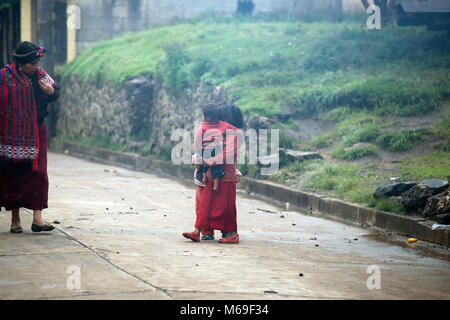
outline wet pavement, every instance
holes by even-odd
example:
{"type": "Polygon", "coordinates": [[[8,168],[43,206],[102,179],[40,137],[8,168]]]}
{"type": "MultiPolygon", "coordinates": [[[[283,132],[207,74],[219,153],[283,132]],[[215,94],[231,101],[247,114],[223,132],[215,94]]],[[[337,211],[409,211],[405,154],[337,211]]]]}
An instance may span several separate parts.
{"type": "Polygon", "coordinates": [[[413,246],[408,246],[402,237],[396,237],[394,241],[379,236],[371,230],[293,211],[287,211],[273,204],[239,193],[237,197],[238,225],[241,242],[237,245],[218,244],[220,233],[216,231],[216,240],[196,243],[182,237],[182,232],[192,230],[195,219],[194,206],[195,190],[194,185],[150,174],[132,171],[108,165],[90,162],[61,154],[48,153],[48,169],[50,184],[48,209],[44,210],[44,220],[60,222],[52,233],[32,233],[30,229],[32,218],[30,210],[20,210],[24,234],[9,234],[10,214],[2,211],[0,217],[0,299],[288,299],[450,299],[450,267],[448,249],[438,248],[439,255],[426,254],[426,248],[437,248],[432,244],[420,242],[413,246]]]}

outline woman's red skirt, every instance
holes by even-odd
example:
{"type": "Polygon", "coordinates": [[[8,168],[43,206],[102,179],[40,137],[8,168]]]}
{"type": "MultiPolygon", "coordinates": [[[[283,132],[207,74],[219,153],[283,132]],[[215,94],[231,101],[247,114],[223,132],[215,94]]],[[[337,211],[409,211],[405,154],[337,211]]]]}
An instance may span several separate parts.
{"type": "Polygon", "coordinates": [[[49,187],[47,171],[47,132],[46,125],[44,124],[38,129],[39,135],[39,140],[40,146],[38,160],[38,170],[33,172],[31,164],[23,164],[3,163],[0,168],[0,210],[3,206],[8,211],[22,207],[32,210],[40,210],[48,208],[48,189],[49,187]]]}
{"type": "Polygon", "coordinates": [[[208,181],[206,185],[200,193],[197,188],[197,194],[200,195],[200,199],[197,214],[195,227],[199,229],[207,229],[220,230],[224,232],[237,232],[236,194],[236,182],[219,182],[219,192],[214,192],[213,187],[213,181],[208,181]]]}

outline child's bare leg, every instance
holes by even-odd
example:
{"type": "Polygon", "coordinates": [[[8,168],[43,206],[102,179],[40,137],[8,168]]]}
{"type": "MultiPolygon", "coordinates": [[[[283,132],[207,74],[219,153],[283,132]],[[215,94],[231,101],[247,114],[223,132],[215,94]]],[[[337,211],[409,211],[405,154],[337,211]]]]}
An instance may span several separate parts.
{"type": "Polygon", "coordinates": [[[219,178],[215,178],[213,181],[214,185],[213,186],[213,190],[217,192],[219,191],[219,178]]]}
{"type": "Polygon", "coordinates": [[[12,209],[11,222],[11,227],[15,228],[20,227],[21,224],[20,219],[19,210],[21,209],[14,209],[13,211],[12,209]]]}

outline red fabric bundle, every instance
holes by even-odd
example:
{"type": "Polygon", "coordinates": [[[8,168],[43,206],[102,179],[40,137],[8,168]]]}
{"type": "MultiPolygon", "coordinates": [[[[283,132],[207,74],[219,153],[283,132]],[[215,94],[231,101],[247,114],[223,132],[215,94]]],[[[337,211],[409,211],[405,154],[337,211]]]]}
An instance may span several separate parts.
{"type": "MultiPolygon", "coordinates": [[[[0,158],[3,160],[10,160],[13,162],[21,162],[32,161],[34,171],[38,170],[39,138],[37,120],[36,102],[32,85],[32,81],[28,78],[26,74],[18,70],[16,62],[0,70],[0,158]]],[[[44,73],[42,69],[38,69],[38,77],[41,78],[44,73]]]]}

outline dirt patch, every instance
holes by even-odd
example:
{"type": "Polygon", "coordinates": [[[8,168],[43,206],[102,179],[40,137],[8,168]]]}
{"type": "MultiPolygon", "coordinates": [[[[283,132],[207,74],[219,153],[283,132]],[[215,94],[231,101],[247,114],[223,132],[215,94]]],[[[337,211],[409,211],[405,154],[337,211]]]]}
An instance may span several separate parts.
{"type": "Polygon", "coordinates": [[[410,117],[390,116],[382,117],[383,123],[392,123],[395,125],[384,130],[393,132],[404,131],[414,131],[433,124],[438,122],[444,117],[446,113],[450,108],[450,102],[445,107],[428,113],[423,115],[410,117]]]}
{"type": "Polygon", "coordinates": [[[298,119],[294,131],[297,137],[301,138],[301,142],[308,143],[312,140],[311,139],[317,136],[323,135],[325,133],[334,129],[335,125],[334,123],[329,122],[321,120],[313,119],[298,119]]]}

